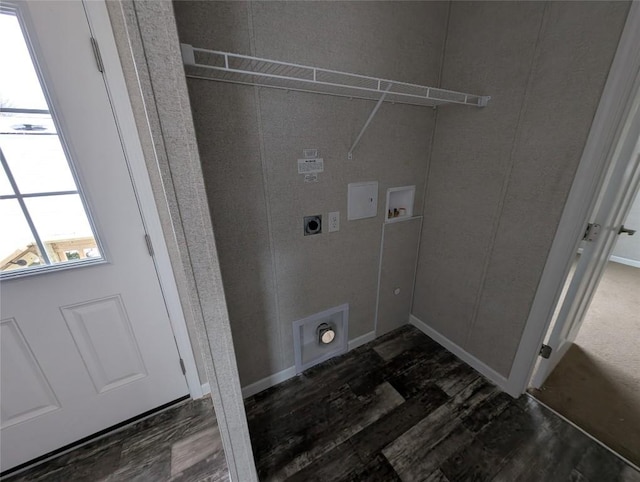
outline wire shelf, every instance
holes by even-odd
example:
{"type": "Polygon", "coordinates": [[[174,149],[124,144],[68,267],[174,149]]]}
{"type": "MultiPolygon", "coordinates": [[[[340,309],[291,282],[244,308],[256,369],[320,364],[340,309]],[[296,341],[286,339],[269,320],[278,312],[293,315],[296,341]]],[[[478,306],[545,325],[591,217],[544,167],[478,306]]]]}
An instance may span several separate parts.
{"type": "Polygon", "coordinates": [[[187,77],[256,86],[378,101],[431,107],[446,104],[460,104],[481,107],[486,106],[490,97],[459,92],[326,69],[218,51],[196,48],[186,44],[180,44],[187,77]]]}

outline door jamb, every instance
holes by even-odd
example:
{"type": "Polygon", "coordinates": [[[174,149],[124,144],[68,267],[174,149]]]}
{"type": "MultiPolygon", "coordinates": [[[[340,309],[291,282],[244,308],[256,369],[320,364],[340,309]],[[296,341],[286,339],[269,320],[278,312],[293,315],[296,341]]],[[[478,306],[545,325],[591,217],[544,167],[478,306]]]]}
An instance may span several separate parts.
{"type": "Polygon", "coordinates": [[[624,122],[625,130],[616,142],[611,164],[607,170],[606,179],[596,196],[600,205],[590,215],[589,221],[600,225],[600,231],[597,237],[585,245],[582,254],[568,288],[555,322],[557,328],[546,333],[547,342],[554,350],[549,359],[540,361],[529,382],[530,387],[539,388],[568,351],[579,331],[595,292],[607,266],[621,226],[634,198],[640,179],[640,157],[635,153],[640,140],[640,76],[634,88],[634,95],[628,104],[632,109],[624,122]],[[558,343],[554,336],[561,338],[558,343]]]}
{"type": "Polygon", "coordinates": [[[205,395],[198,373],[193,348],[190,339],[171,263],[154,197],[132,108],[106,5],[102,2],[83,1],[91,32],[98,42],[104,69],[103,76],[132,180],[132,184],[141,214],[145,230],[151,239],[153,247],[153,260],[179,355],[184,364],[186,381],[191,398],[196,399],[205,395]]]}
{"type": "Polygon", "coordinates": [[[611,68],[598,106],[575,178],[533,302],[505,389],[510,394],[516,397],[525,392],[537,361],[539,351],[547,332],[564,283],[569,273],[571,264],[589,217],[593,210],[597,195],[604,181],[606,171],[616,141],[619,137],[629,109],[629,102],[635,95],[634,87],[640,79],[640,52],[637,47],[640,43],[640,3],[632,2],[611,68]]]}

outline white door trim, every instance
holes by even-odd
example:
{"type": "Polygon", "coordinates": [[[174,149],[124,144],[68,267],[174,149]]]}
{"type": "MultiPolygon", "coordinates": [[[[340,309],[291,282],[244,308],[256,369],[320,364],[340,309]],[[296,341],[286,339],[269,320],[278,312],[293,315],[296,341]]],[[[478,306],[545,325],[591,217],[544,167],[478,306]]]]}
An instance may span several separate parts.
{"type": "Polygon", "coordinates": [[[166,239],[171,253],[176,255],[174,267],[186,316],[193,315],[200,345],[200,352],[204,359],[214,407],[231,480],[247,482],[258,480],[251,444],[226,303],[200,159],[196,140],[173,7],[169,1],[146,2],[110,1],[108,7],[122,56],[131,96],[139,110],[134,110],[149,159],[148,169],[153,181],[158,183],[157,197],[160,215],[167,216],[166,239]]]}
{"type": "Polygon", "coordinates": [[[139,207],[145,229],[152,242],[154,254],[153,259],[179,354],[184,363],[187,383],[191,397],[195,399],[203,396],[202,385],[198,375],[194,354],[181,304],[169,254],[165,241],[136,125],[106,5],[102,1],[83,1],[92,34],[98,43],[104,68],[103,76],[113,110],[139,207]]]}
{"type": "Polygon", "coordinates": [[[634,88],[640,76],[640,3],[632,2],[628,16],[590,132],[552,247],[550,251],[510,374],[506,391],[514,396],[518,396],[526,390],[538,357],[538,353],[552,319],[553,312],[590,215],[593,211],[598,193],[601,189],[616,141],[620,136],[631,102],[635,94],[634,88]]]}

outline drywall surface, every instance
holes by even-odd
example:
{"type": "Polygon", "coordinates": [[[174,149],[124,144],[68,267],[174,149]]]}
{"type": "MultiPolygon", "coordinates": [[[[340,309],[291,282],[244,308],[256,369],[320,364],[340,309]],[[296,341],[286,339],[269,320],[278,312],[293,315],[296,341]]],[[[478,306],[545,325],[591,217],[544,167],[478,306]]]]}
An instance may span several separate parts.
{"type": "Polygon", "coordinates": [[[412,314],[504,376],[508,376],[538,284],[626,18],[629,3],[581,2],[452,2],[441,83],[448,88],[478,92],[493,96],[486,109],[442,108],[438,114],[425,201],[424,218],[412,314]]]}
{"type": "Polygon", "coordinates": [[[409,318],[413,291],[420,234],[422,220],[419,216],[400,222],[385,224],[383,239],[379,294],[378,298],[376,335],[380,336],[406,324],[409,318]]]}
{"type": "MultiPolygon", "coordinates": [[[[386,188],[417,184],[414,214],[420,216],[435,113],[429,108],[383,104],[350,161],[346,159],[348,150],[374,106],[372,102],[187,79],[209,205],[217,243],[241,381],[245,386],[293,365],[292,321],[346,302],[350,305],[349,334],[350,340],[374,330],[381,233],[384,217],[386,188]],[[374,218],[347,222],[347,183],[379,180],[378,215],[374,218]],[[302,216],[321,214],[324,220],[331,211],[341,211],[341,231],[303,237],[302,216]],[[304,148],[317,148],[326,166],[317,183],[305,183],[296,166],[304,148]]],[[[438,85],[449,7],[447,3],[334,2],[174,2],[180,41],[201,47],[424,84],[438,85]]]]}
{"type": "Polygon", "coordinates": [[[623,233],[618,238],[612,255],[635,263],[640,264],[640,193],[637,194],[625,221],[624,226],[629,229],[633,229],[639,232],[632,236],[623,233]]]}

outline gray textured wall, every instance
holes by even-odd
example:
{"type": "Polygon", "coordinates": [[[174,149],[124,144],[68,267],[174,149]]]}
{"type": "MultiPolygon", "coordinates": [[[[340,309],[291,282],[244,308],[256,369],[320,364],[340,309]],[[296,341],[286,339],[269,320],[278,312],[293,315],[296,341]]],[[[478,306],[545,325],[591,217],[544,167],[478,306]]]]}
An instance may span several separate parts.
{"type": "MultiPolygon", "coordinates": [[[[369,102],[284,92],[192,79],[188,81],[208,197],[217,239],[241,378],[243,386],[293,365],[291,322],[299,318],[344,302],[350,303],[350,340],[373,330],[385,188],[416,183],[416,215],[424,214],[412,313],[504,376],[508,375],[628,10],[628,3],[580,2],[316,3],[175,2],[175,7],[181,41],[193,45],[479,93],[494,96],[486,110],[446,105],[435,114],[424,108],[384,105],[358,148],[354,161],[346,161],[346,152],[373,105],[369,102]],[[360,221],[346,222],[346,183],[369,180],[380,181],[378,217],[360,221]],[[295,171],[295,161],[305,147],[319,148],[327,166],[317,185],[305,185],[295,171]],[[301,217],[340,210],[341,231],[303,238],[301,217]]],[[[409,269],[382,277],[381,285],[390,286],[410,277],[409,269]]],[[[394,300],[381,298],[383,312],[395,317],[402,307],[392,307],[394,300]]],[[[396,319],[383,319],[380,326],[395,326],[396,319]]]]}
{"type": "MultiPolygon", "coordinates": [[[[187,80],[219,256],[242,384],[246,385],[293,365],[292,321],[345,302],[350,304],[349,336],[350,340],[374,330],[378,266],[387,187],[417,185],[414,215],[420,215],[435,115],[432,110],[418,107],[383,105],[350,162],[345,156],[373,106],[371,102],[264,89],[191,79],[187,80]],[[349,222],[346,218],[348,182],[376,180],[380,182],[378,215],[374,218],[349,222]],[[303,148],[318,148],[326,163],[318,184],[304,184],[295,167],[303,148]],[[302,236],[302,216],[341,211],[341,231],[310,237],[302,236]]],[[[438,85],[448,16],[448,3],[371,3],[185,2],[174,2],[180,40],[198,47],[229,51],[424,84],[438,85]]]]}
{"type": "Polygon", "coordinates": [[[438,114],[425,201],[424,219],[413,308],[413,314],[502,375],[508,375],[583,148],[630,4],[624,2],[559,2],[533,3],[453,2],[451,11],[441,83],[449,88],[476,91],[492,95],[490,106],[483,110],[441,109],[438,114]]]}
{"type": "Polygon", "coordinates": [[[384,240],[381,254],[382,258],[381,263],[376,334],[380,336],[407,323],[410,313],[416,269],[422,218],[416,217],[402,222],[384,224],[384,240]],[[394,293],[396,289],[400,290],[399,294],[394,293]]]}

